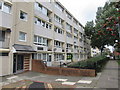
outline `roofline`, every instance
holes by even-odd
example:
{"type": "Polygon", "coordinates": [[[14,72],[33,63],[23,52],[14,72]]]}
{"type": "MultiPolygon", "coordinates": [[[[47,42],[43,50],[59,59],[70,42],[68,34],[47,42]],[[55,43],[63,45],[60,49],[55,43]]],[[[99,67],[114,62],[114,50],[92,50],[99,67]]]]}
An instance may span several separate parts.
{"type": "Polygon", "coordinates": [[[59,0],[53,0],[62,6],[73,18],[77,20],[77,21],[83,29],[84,27],[80,22],[79,20],[75,18],[75,16],[71,13],[70,12],[67,8],[64,8],[66,7],[62,5],[60,1],[59,3],[59,0]]]}

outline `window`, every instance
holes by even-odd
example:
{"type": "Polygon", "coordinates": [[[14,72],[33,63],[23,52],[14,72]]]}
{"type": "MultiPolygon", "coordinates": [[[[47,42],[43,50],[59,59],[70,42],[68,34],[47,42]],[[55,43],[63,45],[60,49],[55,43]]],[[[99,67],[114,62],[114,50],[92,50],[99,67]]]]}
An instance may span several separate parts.
{"type": "Polygon", "coordinates": [[[41,12],[43,14],[47,16],[48,14],[48,10],[40,4],[36,2],[35,4],[35,8],[41,12]]]}
{"type": "Polygon", "coordinates": [[[0,56],[8,56],[10,54],[8,53],[0,53],[0,56]]]}
{"type": "Polygon", "coordinates": [[[5,39],[5,31],[1,31],[0,29],[0,41],[4,41],[5,39]]]}
{"type": "Polygon", "coordinates": [[[72,26],[67,23],[66,22],[66,27],[67,31],[72,33],[72,26]]]}
{"type": "Polygon", "coordinates": [[[49,59],[49,54],[43,53],[36,53],[32,55],[33,58],[32,59],[40,60],[44,60],[48,61],[49,59]]]}
{"type": "Polygon", "coordinates": [[[61,6],[57,3],[55,3],[55,7],[60,11],[63,12],[64,9],[61,7],[63,6],[61,6]]]}
{"type": "Polygon", "coordinates": [[[72,17],[68,12],[67,13],[66,11],[66,15],[71,21],[72,17]]]}
{"type": "Polygon", "coordinates": [[[2,8],[2,2],[0,2],[0,11],[2,8]]]}
{"type": "Polygon", "coordinates": [[[55,53],[54,58],[55,61],[64,60],[64,55],[62,54],[56,54],[55,53]]]}
{"type": "Polygon", "coordinates": [[[77,34],[78,36],[78,30],[74,28],[74,34],[77,34]]]}
{"type": "Polygon", "coordinates": [[[67,33],[67,37],[72,38],[72,35],[69,33],[67,33]]]}
{"type": "Polygon", "coordinates": [[[54,44],[55,47],[60,48],[62,47],[62,43],[58,41],[55,41],[54,44]]]}
{"type": "Polygon", "coordinates": [[[60,34],[64,34],[64,31],[59,28],[55,27],[54,30],[55,32],[60,34]]]}
{"type": "Polygon", "coordinates": [[[76,37],[74,37],[74,40],[77,41],[79,39],[76,37]]]}
{"type": "Polygon", "coordinates": [[[72,46],[71,44],[67,44],[67,47],[68,49],[73,47],[72,46]]]}
{"type": "Polygon", "coordinates": [[[22,32],[20,32],[19,35],[19,41],[26,41],[26,33],[22,32]]]}
{"type": "Polygon", "coordinates": [[[74,50],[75,48],[77,51],[78,47],[79,46],[74,46],[74,50]]]}
{"type": "Polygon", "coordinates": [[[45,38],[41,38],[43,37],[37,36],[35,34],[34,39],[34,44],[47,46],[48,44],[47,39],[45,38]]]}
{"type": "Polygon", "coordinates": [[[11,6],[9,4],[5,3],[4,2],[3,11],[7,13],[11,13],[11,6]]]}
{"type": "Polygon", "coordinates": [[[34,42],[37,42],[37,36],[34,36],[34,42]]]}
{"type": "Polygon", "coordinates": [[[52,25],[36,17],[35,18],[34,20],[36,21],[34,23],[37,25],[39,25],[45,28],[50,29],[51,29],[52,26],[50,26],[52,25]]]}
{"type": "Polygon", "coordinates": [[[73,21],[77,26],[77,22],[78,23],[76,19],[74,19],[73,21]]]}
{"type": "Polygon", "coordinates": [[[56,15],[54,17],[55,21],[61,24],[62,24],[62,19],[56,15]]]}
{"type": "Polygon", "coordinates": [[[27,20],[27,13],[26,13],[22,11],[20,11],[20,19],[25,20],[27,20]]]}
{"type": "Polygon", "coordinates": [[[35,8],[40,11],[42,11],[42,6],[38,3],[36,1],[35,6],[35,8]]]}
{"type": "Polygon", "coordinates": [[[43,7],[42,8],[42,13],[47,16],[47,9],[43,7]]]}

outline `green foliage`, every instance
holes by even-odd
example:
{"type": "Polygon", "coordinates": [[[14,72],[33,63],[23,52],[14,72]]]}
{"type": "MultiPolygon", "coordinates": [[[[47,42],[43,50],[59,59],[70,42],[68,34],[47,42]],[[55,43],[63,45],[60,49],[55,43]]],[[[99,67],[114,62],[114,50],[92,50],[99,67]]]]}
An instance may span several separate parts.
{"type": "Polygon", "coordinates": [[[94,57],[84,61],[80,61],[76,63],[69,65],[68,66],[68,67],[73,68],[87,69],[94,69],[98,72],[100,72],[105,64],[108,60],[108,58],[104,55],[102,56],[100,56],[94,57]]]}
{"type": "Polygon", "coordinates": [[[94,24],[94,22],[92,21],[88,22],[87,22],[85,26],[85,33],[90,40],[95,31],[94,24]]]}
{"type": "Polygon", "coordinates": [[[97,12],[96,13],[96,18],[95,22],[96,22],[95,26],[91,24],[93,23],[91,22],[87,22],[85,27],[86,35],[91,38],[91,43],[92,47],[96,47],[100,49],[102,50],[100,51],[102,51],[105,45],[112,45],[112,46],[115,44],[115,40],[119,40],[120,39],[119,37],[118,28],[117,24],[120,24],[120,2],[114,2],[109,3],[106,3],[104,7],[99,7],[97,12]],[[118,5],[118,7],[115,6],[118,5]]]}
{"type": "Polygon", "coordinates": [[[117,61],[120,66],[120,59],[117,61]]]}

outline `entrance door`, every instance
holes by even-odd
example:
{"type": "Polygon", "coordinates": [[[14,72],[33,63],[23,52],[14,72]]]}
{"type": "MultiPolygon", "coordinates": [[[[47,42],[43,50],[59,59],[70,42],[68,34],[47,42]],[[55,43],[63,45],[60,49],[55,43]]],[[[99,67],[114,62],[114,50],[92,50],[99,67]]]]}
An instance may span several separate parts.
{"type": "Polygon", "coordinates": [[[24,59],[24,55],[18,55],[17,58],[17,71],[19,71],[23,70],[23,65],[24,59]]]}
{"type": "Polygon", "coordinates": [[[24,55],[19,55],[15,54],[13,60],[13,73],[18,73],[23,71],[24,63],[24,55]]]}

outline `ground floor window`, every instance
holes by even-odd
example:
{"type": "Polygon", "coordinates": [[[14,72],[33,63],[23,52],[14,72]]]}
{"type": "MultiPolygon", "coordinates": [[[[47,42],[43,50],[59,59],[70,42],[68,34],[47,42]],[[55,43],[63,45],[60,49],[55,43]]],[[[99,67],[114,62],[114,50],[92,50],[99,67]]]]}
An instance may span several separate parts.
{"type": "Polygon", "coordinates": [[[50,59],[50,55],[46,53],[35,53],[32,55],[32,59],[39,60],[52,61],[50,59]]]}
{"type": "Polygon", "coordinates": [[[72,60],[73,59],[73,55],[70,53],[68,53],[67,56],[67,60],[72,60]]]}
{"type": "Polygon", "coordinates": [[[10,54],[8,53],[0,53],[0,56],[8,56],[10,54]]]}
{"type": "Polygon", "coordinates": [[[57,61],[64,60],[64,54],[55,54],[54,56],[54,60],[57,61]]]}
{"type": "Polygon", "coordinates": [[[79,59],[79,55],[78,54],[74,54],[74,59],[79,59]]]}
{"type": "Polygon", "coordinates": [[[83,59],[83,54],[80,54],[80,58],[83,59]]]}

